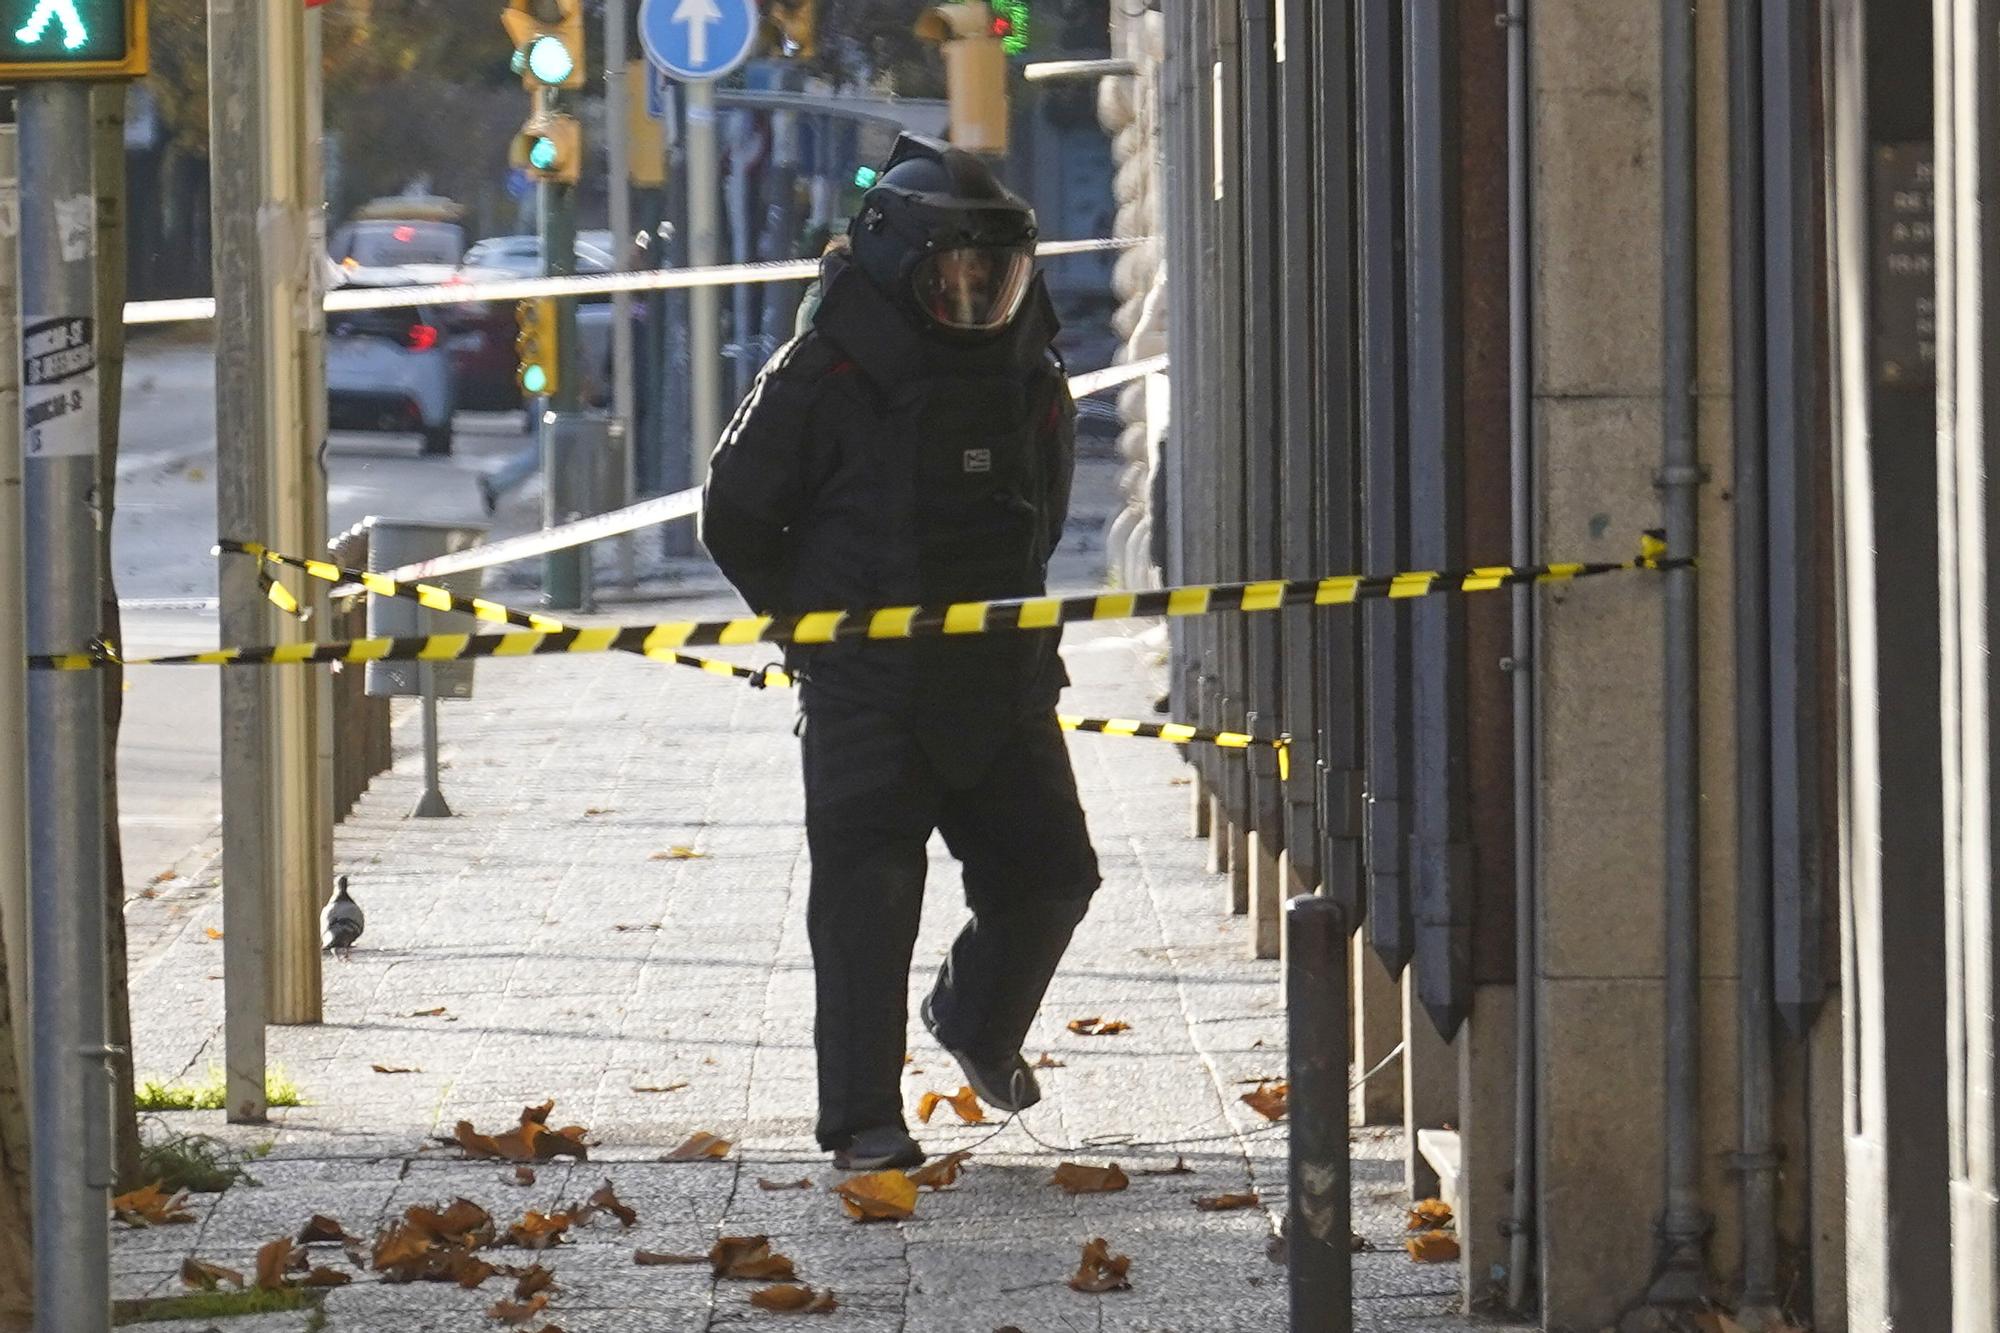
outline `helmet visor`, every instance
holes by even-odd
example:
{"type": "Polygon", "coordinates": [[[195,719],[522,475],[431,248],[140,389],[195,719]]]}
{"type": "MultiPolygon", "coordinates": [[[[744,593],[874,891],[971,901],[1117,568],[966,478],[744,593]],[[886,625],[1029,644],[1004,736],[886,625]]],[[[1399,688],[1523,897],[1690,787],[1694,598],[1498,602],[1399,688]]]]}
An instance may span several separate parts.
{"type": "Polygon", "coordinates": [[[990,332],[1006,326],[1020,310],[1032,277],[1032,256],[1027,249],[969,246],[945,250],[923,257],[915,268],[912,279],[917,306],[940,327],[967,332],[990,332]]]}

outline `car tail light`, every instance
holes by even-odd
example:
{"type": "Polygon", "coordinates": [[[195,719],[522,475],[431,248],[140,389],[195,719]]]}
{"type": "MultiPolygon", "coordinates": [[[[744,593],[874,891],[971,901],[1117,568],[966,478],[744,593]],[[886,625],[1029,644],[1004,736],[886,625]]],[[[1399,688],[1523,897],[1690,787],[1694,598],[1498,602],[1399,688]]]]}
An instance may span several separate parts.
{"type": "Polygon", "coordinates": [[[410,326],[406,332],[406,346],[412,351],[427,351],[437,347],[440,337],[439,330],[431,324],[418,323],[410,326]]]}
{"type": "Polygon", "coordinates": [[[394,228],[392,232],[393,239],[399,243],[408,243],[414,240],[417,231],[412,227],[405,225],[394,228]]]}

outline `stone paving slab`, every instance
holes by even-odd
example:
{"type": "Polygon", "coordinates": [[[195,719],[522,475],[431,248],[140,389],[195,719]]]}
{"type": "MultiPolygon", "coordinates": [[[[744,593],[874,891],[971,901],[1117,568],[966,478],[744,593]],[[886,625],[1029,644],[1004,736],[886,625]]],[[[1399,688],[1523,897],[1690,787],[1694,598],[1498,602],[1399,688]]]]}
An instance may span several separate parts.
{"type": "MultiPolygon", "coordinates": [[[[165,1113],[159,1125],[268,1151],[249,1167],[258,1184],[197,1201],[197,1225],[116,1234],[118,1294],[171,1294],[183,1255],[246,1266],[260,1244],[325,1211],[362,1236],[411,1206],[469,1197],[505,1221],[585,1196],[606,1178],[641,1218],[630,1231],[599,1221],[545,1257],[560,1277],[547,1317],[567,1332],[758,1327],[784,1318],[748,1307],[749,1284],[712,1281],[705,1268],[638,1268],[634,1249],[704,1252],[718,1234],[764,1234],[843,1305],[810,1328],[951,1333],[1277,1329],[1285,1324],[1285,1270],[1265,1252],[1285,1199],[1285,1134],[1237,1100],[1258,1077],[1282,1077],[1284,1022],[1274,964],[1250,959],[1245,920],[1231,917],[1187,827],[1185,770],[1166,744],[1082,735],[1070,741],[1107,882],[1051,992],[1028,1052],[1064,1062],[1043,1074],[1048,1100],[1011,1125],[957,1125],[947,1108],[918,1133],[933,1152],[971,1147],[973,1162],[954,1189],[924,1196],[907,1223],[858,1225],[826,1193],[837,1176],[812,1142],[811,973],[804,927],[806,869],[790,698],[631,658],[604,656],[480,665],[476,700],[442,710],[449,820],[406,819],[418,792],[412,730],[399,731],[399,762],[340,829],[336,858],[369,916],[362,948],[326,966],[325,1023],[270,1031],[270,1056],[306,1097],[262,1126],[224,1126],[216,1113],[165,1113]],[[587,1127],[591,1160],[543,1164],[532,1186],[439,1142],[461,1118],[494,1133],[552,1097],[551,1124],[587,1127]],[[1133,1258],[1133,1291],[1088,1297],[1063,1284],[1092,1235],[1133,1258]],[[1124,1166],[1133,1184],[1120,1194],[1066,1197],[1048,1178],[1063,1159],[1124,1166]],[[727,1161],[665,1164],[656,1159],[698,1130],[733,1141],[727,1161]],[[1263,1209],[1202,1214],[1195,1196],[1257,1189],[1263,1209]],[[1122,1017],[1133,1030],[1111,1038],[1070,1034],[1067,1018],[1122,1017]],[[757,1180],[813,1182],[808,1189],[762,1190],[757,1180]],[[1191,1174],[1146,1175],[1181,1158],[1191,1174]]],[[[212,865],[133,905],[135,1044],[141,1076],[200,1076],[221,1057],[220,903],[212,865]]],[[[1398,1136],[1363,1130],[1356,1135],[1356,1225],[1377,1248],[1356,1261],[1359,1328],[1457,1330],[1455,1268],[1412,1265],[1402,1253],[1398,1136]]],[[[504,1287],[386,1286],[366,1275],[327,1296],[322,1328],[410,1332],[499,1328],[485,1313],[504,1287]]],[[[1112,626],[1071,629],[1069,711],[1145,717],[1158,684],[1159,637],[1112,626]]],[[[964,916],[954,866],[934,842],[934,882],[911,981],[915,1001],[964,916]]],[[[913,1021],[906,1095],[955,1090],[959,1074],[913,1021]]],[[[735,605],[710,583],[657,608],[619,607],[619,617],[729,613],[735,605]]],[[[228,1321],[248,1333],[305,1328],[291,1315],[228,1321]]]]}

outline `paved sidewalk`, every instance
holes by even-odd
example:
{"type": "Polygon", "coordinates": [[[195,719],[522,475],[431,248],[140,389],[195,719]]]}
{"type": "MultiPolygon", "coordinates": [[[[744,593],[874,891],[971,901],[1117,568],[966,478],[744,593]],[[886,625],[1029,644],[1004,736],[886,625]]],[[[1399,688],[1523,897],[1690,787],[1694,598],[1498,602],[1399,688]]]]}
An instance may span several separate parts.
{"type": "MultiPolygon", "coordinates": [[[[116,1295],[173,1294],[184,1255],[247,1268],[258,1246],[326,1212],[363,1237],[410,1206],[470,1198],[507,1222],[585,1196],[607,1177],[639,1217],[632,1229],[596,1222],[547,1255],[493,1253],[495,1262],[548,1261],[558,1276],[545,1319],[569,1333],[724,1328],[789,1318],[749,1307],[750,1283],[711,1280],[705,1267],[636,1267],[634,1250],[705,1251],[720,1234],[764,1234],[797,1264],[800,1281],[835,1290],[841,1309],[811,1327],[936,1333],[1273,1330],[1285,1326],[1285,1270],[1265,1253],[1284,1195],[1285,1127],[1269,1125],[1237,1099],[1253,1080],[1285,1073],[1276,964],[1250,960],[1247,933],[1187,832],[1185,770],[1169,745],[1078,735],[1070,740],[1106,882],[1051,993],[1029,1051],[1064,1062],[1043,1074],[1048,1099],[1011,1127],[959,1126],[946,1108],[919,1135],[933,1152],[974,1149],[956,1187],[922,1196],[910,1221],[862,1226],[825,1189],[838,1177],[812,1143],[811,975],[804,923],[806,868],[790,696],[746,689],[699,672],[614,655],[481,664],[475,701],[443,707],[448,821],[406,819],[418,792],[414,727],[399,730],[399,760],[339,832],[337,859],[369,917],[363,947],[326,967],[325,1023],[270,1031],[270,1060],[302,1089],[306,1105],[274,1112],[270,1127],[223,1127],[219,1113],[172,1113],[159,1122],[270,1152],[251,1169],[259,1184],[196,1200],[199,1223],[115,1235],[116,1295]],[[550,1124],[588,1127],[590,1160],[545,1164],[532,1187],[434,1140],[463,1119],[491,1134],[552,1097],[550,1124]],[[1067,1289],[1082,1243],[1096,1235],[1132,1259],[1130,1291],[1094,1297],[1067,1289]],[[1068,1197],[1048,1181],[1058,1160],[1120,1164],[1133,1178],[1125,1192],[1068,1197]],[[698,1130],[733,1141],[727,1160],[675,1165],[657,1159],[698,1130]],[[1195,1196],[1257,1190],[1265,1208],[1199,1213],[1195,1196]],[[1121,1036],[1073,1036],[1065,1020],[1095,1015],[1131,1023],[1121,1036]],[[1140,1174],[1183,1158],[1191,1174],[1140,1174]],[[813,1186],[768,1192],[759,1179],[813,1186]]],[[[212,868],[132,906],[136,1057],[141,1075],[202,1077],[221,1057],[220,907],[212,868]]],[[[1362,1329],[1456,1329],[1454,1268],[1414,1265],[1402,1254],[1398,1141],[1371,1133],[1356,1140],[1357,1225],[1377,1248],[1356,1258],[1362,1329]]],[[[385,1285],[359,1272],[323,1311],[224,1321],[250,1333],[317,1328],[424,1333],[501,1328],[484,1313],[511,1283],[385,1285]]],[[[1069,712],[1147,717],[1161,667],[1146,639],[1109,625],[1071,629],[1069,712]]],[[[954,866],[935,842],[933,889],[913,977],[913,1004],[963,917],[954,866]]],[[[958,1072],[913,1022],[907,1098],[958,1088],[958,1072]]],[[[619,618],[731,612],[736,604],[713,586],[663,605],[619,608],[619,618]]],[[[316,1247],[330,1266],[352,1269],[336,1247],[316,1247]]]]}

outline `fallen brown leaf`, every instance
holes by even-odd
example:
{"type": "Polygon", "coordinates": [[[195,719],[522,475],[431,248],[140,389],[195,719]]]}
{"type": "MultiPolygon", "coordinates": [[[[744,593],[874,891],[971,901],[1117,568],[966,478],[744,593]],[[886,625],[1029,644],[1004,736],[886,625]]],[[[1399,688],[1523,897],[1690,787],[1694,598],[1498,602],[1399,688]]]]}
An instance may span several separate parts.
{"type": "Polygon", "coordinates": [[[202,1290],[215,1290],[219,1282],[225,1281],[240,1289],[245,1286],[245,1277],[240,1271],[204,1261],[191,1256],[183,1260],[180,1270],[180,1277],[185,1286],[202,1290]]]}
{"type": "Polygon", "coordinates": [[[606,1179],[595,1192],[590,1195],[587,1202],[591,1207],[608,1211],[618,1218],[622,1226],[629,1228],[637,1223],[638,1217],[636,1211],[619,1200],[610,1181],[606,1179]]]}
{"type": "Polygon", "coordinates": [[[515,1223],[501,1236],[498,1244],[540,1251],[548,1249],[562,1243],[565,1234],[575,1220],[573,1214],[563,1211],[545,1214],[536,1210],[529,1210],[520,1221],[515,1223]]]}
{"type": "Polygon", "coordinates": [[[684,1089],[690,1085],[685,1081],[679,1081],[665,1085],[632,1085],[632,1091],[642,1093],[668,1093],[684,1089]]]}
{"type": "Polygon", "coordinates": [[[260,1247],[257,1253],[255,1285],[260,1290],[277,1291],[289,1286],[286,1276],[294,1261],[295,1242],[288,1236],[271,1241],[260,1247]]]}
{"type": "Polygon", "coordinates": [[[409,1207],[405,1213],[406,1222],[425,1232],[434,1240],[452,1244],[478,1246],[491,1238],[492,1216],[481,1206],[461,1197],[442,1209],[420,1205],[409,1207]]]}
{"type": "Polygon", "coordinates": [[[1034,1063],[1032,1067],[1038,1069],[1066,1068],[1066,1062],[1055,1058],[1045,1051],[1034,1063]]]}
{"type": "Polygon", "coordinates": [[[455,1248],[435,1257],[422,1276],[431,1281],[450,1281],[467,1290],[476,1289],[501,1269],[467,1249],[455,1248]]]}
{"type": "Polygon", "coordinates": [[[176,878],[176,871],[169,869],[158,873],[150,878],[148,884],[157,885],[165,883],[176,878]]]}
{"type": "Polygon", "coordinates": [[[1120,1020],[1108,1020],[1094,1016],[1071,1020],[1067,1025],[1070,1032],[1080,1035],[1116,1035],[1130,1030],[1130,1024],[1120,1020]]]}
{"type": "Polygon", "coordinates": [[[445,1015],[448,1011],[444,1005],[431,1009],[411,1012],[407,1017],[437,1017],[445,1015]]]}
{"type": "Polygon", "coordinates": [[[849,1215],[858,1221],[899,1220],[911,1216],[917,1197],[917,1185],[903,1171],[891,1169],[850,1177],[833,1188],[849,1215]]]}
{"type": "Polygon", "coordinates": [[[537,1316],[548,1305],[549,1295],[545,1292],[538,1292],[526,1301],[520,1302],[501,1299],[487,1310],[488,1317],[510,1325],[520,1325],[537,1316]]]}
{"type": "Polygon", "coordinates": [[[348,1234],[338,1220],[325,1215],[314,1214],[301,1229],[296,1238],[301,1245],[328,1242],[345,1244],[356,1239],[348,1234]]]}
{"type": "Polygon", "coordinates": [[[135,1227],[192,1223],[196,1217],[184,1208],[189,1193],[184,1190],[166,1195],[156,1182],[116,1197],[111,1202],[112,1213],[121,1221],[135,1227]]]}
{"type": "Polygon", "coordinates": [[[533,1167],[526,1165],[517,1165],[513,1170],[511,1177],[503,1177],[503,1180],[511,1179],[511,1183],[520,1186],[530,1186],[536,1183],[537,1173],[533,1167]]]}
{"type": "Polygon", "coordinates": [[[663,1156],[660,1160],[673,1162],[718,1159],[726,1157],[732,1145],[730,1141],[705,1132],[697,1132],[677,1148],[663,1156]]]}
{"type": "Polygon", "coordinates": [[[1373,1251],[1373,1244],[1359,1232],[1351,1232],[1350,1243],[1350,1251],[1354,1253],[1373,1251]]]}
{"type": "Polygon", "coordinates": [[[1130,1289],[1129,1272],[1131,1261],[1128,1256],[1110,1254],[1107,1241],[1103,1238],[1095,1238],[1083,1244],[1079,1269],[1068,1281],[1068,1286],[1077,1291],[1087,1293],[1100,1293],[1130,1289]]]}
{"type": "Polygon", "coordinates": [[[1431,1263],[1449,1262],[1458,1259],[1460,1248],[1456,1238],[1447,1232],[1429,1229],[1406,1237],[1405,1245],[1411,1259],[1416,1262],[1431,1263]]]}
{"type": "Polygon", "coordinates": [[[803,1190],[811,1188],[813,1181],[808,1177],[802,1177],[795,1181],[789,1182],[781,1182],[761,1177],[757,1181],[758,1188],[765,1191],[803,1190]]]}
{"type": "Polygon", "coordinates": [[[657,1266],[710,1263],[710,1257],[705,1255],[695,1255],[639,1250],[634,1253],[634,1263],[640,1266],[657,1266]]]}
{"type": "Polygon", "coordinates": [[[1278,1081],[1270,1084],[1261,1084],[1250,1092],[1242,1095],[1239,1099],[1268,1120],[1275,1121],[1284,1119],[1287,1113],[1288,1093],[1288,1081],[1278,1081]]]}
{"type": "Polygon", "coordinates": [[[589,807],[584,812],[585,817],[594,817],[616,812],[614,808],[589,807]]]}
{"type": "Polygon", "coordinates": [[[714,1277],[747,1280],[789,1280],[795,1276],[793,1262],[788,1256],[771,1251],[767,1235],[726,1236],[719,1239],[709,1252],[708,1257],[714,1277]]]}
{"type": "Polygon", "coordinates": [[[387,1075],[422,1073],[422,1069],[411,1067],[398,1067],[374,1064],[370,1066],[375,1073],[387,1075]]]}
{"type": "Polygon", "coordinates": [[[205,928],[205,933],[208,938],[212,940],[222,940],[224,937],[224,932],[220,929],[213,926],[209,926],[205,928]]]}
{"type": "Polygon", "coordinates": [[[403,1281],[413,1280],[415,1272],[404,1277],[403,1273],[427,1262],[435,1245],[434,1238],[422,1228],[407,1222],[386,1228],[376,1236],[372,1249],[370,1267],[403,1281]]]}
{"type": "Polygon", "coordinates": [[[1171,1166],[1139,1169],[1137,1173],[1141,1175],[1158,1176],[1192,1174],[1195,1170],[1187,1165],[1183,1156],[1177,1156],[1175,1163],[1171,1166]]]}
{"type": "Polygon", "coordinates": [[[323,1266],[317,1266],[312,1268],[298,1280],[298,1285],[309,1288],[327,1288],[349,1284],[353,1280],[351,1275],[345,1272],[323,1266]]]}
{"type": "Polygon", "coordinates": [[[1452,1208],[1440,1199],[1431,1198],[1420,1201],[1409,1208],[1407,1227],[1409,1231],[1421,1231],[1441,1229],[1450,1225],[1453,1219],[1452,1208]]]}
{"type": "Polygon", "coordinates": [[[526,1300],[551,1286],[555,1278],[554,1271],[538,1263],[531,1265],[519,1274],[514,1293],[517,1300],[526,1300]]]}
{"type": "Polygon", "coordinates": [[[954,1184],[961,1168],[972,1154],[966,1150],[960,1150],[932,1160],[907,1173],[912,1184],[934,1190],[940,1190],[954,1184]]]}
{"type": "Polygon", "coordinates": [[[827,1313],[837,1309],[837,1302],[831,1289],[816,1291],[809,1286],[798,1284],[780,1284],[751,1293],[749,1302],[757,1308],[775,1311],[809,1313],[827,1313]]]}
{"type": "Polygon", "coordinates": [[[1115,1162],[1102,1168],[1063,1161],[1053,1172],[1052,1182],[1071,1194],[1116,1192],[1126,1189],[1129,1183],[1128,1178],[1115,1162]]]}
{"type": "Polygon", "coordinates": [[[985,1119],[983,1109],[976,1095],[969,1086],[962,1086],[956,1093],[947,1095],[931,1091],[925,1092],[919,1100],[917,1114],[921,1123],[928,1124],[939,1104],[949,1104],[963,1123],[974,1124],[983,1123],[985,1119]]]}
{"type": "Polygon", "coordinates": [[[1254,1192],[1240,1192],[1194,1198],[1195,1209],[1208,1212],[1227,1211],[1255,1207],[1260,1203],[1260,1197],[1254,1192]]]}

